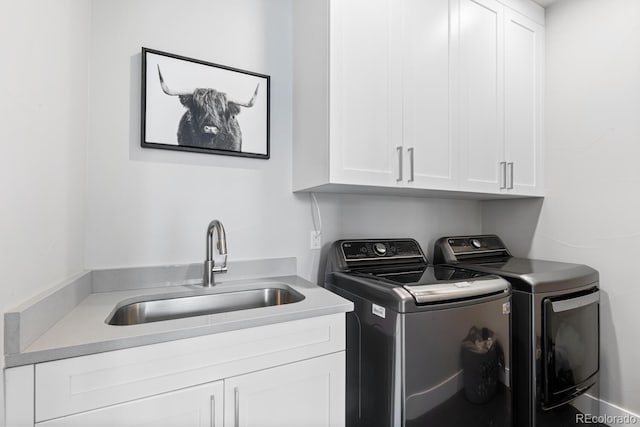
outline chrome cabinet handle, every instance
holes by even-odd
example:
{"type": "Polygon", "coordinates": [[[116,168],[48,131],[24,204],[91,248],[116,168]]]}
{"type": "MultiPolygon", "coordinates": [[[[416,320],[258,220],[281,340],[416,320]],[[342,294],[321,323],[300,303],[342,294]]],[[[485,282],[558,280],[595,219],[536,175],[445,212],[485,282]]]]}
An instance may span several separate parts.
{"type": "Polygon", "coordinates": [[[210,400],[210,409],[211,423],[211,427],[215,427],[215,395],[211,395],[210,400]]]}
{"type": "Polygon", "coordinates": [[[402,146],[398,146],[397,149],[399,166],[398,173],[397,182],[401,182],[403,178],[403,155],[402,146]]]}
{"type": "Polygon", "coordinates": [[[414,147],[411,147],[407,150],[410,156],[410,177],[408,180],[408,182],[413,182],[414,180],[414,147]]]}
{"type": "Polygon", "coordinates": [[[499,189],[502,190],[506,189],[507,185],[506,184],[506,162],[502,161],[504,162],[500,162],[500,185],[499,189]]]}
{"type": "Polygon", "coordinates": [[[235,417],[234,424],[235,427],[239,427],[239,399],[239,391],[237,387],[234,390],[235,398],[234,419],[235,417]]]}
{"type": "Polygon", "coordinates": [[[513,162],[509,162],[508,161],[507,166],[509,169],[509,177],[510,177],[508,186],[506,188],[510,190],[514,188],[514,164],[513,162]]]}

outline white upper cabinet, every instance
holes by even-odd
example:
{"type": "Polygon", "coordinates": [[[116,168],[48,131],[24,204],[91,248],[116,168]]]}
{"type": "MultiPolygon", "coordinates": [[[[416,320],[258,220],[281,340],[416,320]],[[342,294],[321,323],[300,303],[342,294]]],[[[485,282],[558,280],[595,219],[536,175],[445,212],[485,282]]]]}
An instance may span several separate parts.
{"type": "Polygon", "coordinates": [[[296,0],[294,4],[294,30],[293,191],[353,191],[474,197],[542,196],[542,113],[541,106],[544,34],[542,9],[524,0],[296,0]],[[531,20],[518,12],[536,14],[531,20]]]}
{"type": "Polygon", "coordinates": [[[396,31],[396,13],[393,0],[350,0],[332,2],[330,9],[330,50],[331,54],[330,69],[331,82],[330,87],[330,180],[334,182],[369,185],[393,185],[398,166],[393,160],[394,146],[401,144],[399,82],[397,74],[400,68],[393,45],[393,38],[396,31]]]}
{"type": "Polygon", "coordinates": [[[537,196],[543,194],[542,98],[544,29],[541,25],[493,0],[459,0],[460,10],[459,45],[460,110],[462,187],[475,191],[537,196]]]}
{"type": "Polygon", "coordinates": [[[505,52],[504,56],[505,66],[505,117],[504,121],[505,137],[505,158],[507,162],[507,183],[510,191],[525,195],[543,195],[543,142],[542,113],[544,28],[530,19],[510,10],[505,10],[505,52]]]}
{"type": "Polygon", "coordinates": [[[408,186],[419,188],[431,188],[454,189],[456,184],[457,148],[453,141],[451,129],[452,125],[451,94],[453,89],[450,77],[450,9],[447,1],[405,0],[397,3],[402,7],[401,43],[402,49],[402,144],[405,150],[405,168],[403,180],[408,186]]]}
{"type": "Polygon", "coordinates": [[[460,84],[459,105],[460,114],[461,174],[462,185],[471,190],[486,192],[497,192],[501,184],[502,177],[499,165],[504,159],[504,145],[502,121],[504,104],[503,99],[503,51],[501,47],[503,36],[503,6],[495,0],[459,0],[459,11],[458,47],[459,55],[458,72],[460,84]]]}

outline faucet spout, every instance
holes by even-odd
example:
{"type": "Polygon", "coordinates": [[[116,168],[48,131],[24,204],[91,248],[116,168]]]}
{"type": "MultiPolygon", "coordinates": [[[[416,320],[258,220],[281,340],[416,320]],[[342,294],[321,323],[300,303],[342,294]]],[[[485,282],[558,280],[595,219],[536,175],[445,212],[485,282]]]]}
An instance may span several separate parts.
{"type": "Polygon", "coordinates": [[[226,234],[222,223],[218,220],[212,220],[208,226],[206,236],[206,258],[204,262],[203,282],[203,286],[210,287],[215,285],[215,280],[214,273],[225,273],[227,270],[227,255],[226,234]],[[214,232],[217,236],[216,247],[219,255],[224,257],[221,265],[217,266],[213,259],[213,238],[214,232]]]}

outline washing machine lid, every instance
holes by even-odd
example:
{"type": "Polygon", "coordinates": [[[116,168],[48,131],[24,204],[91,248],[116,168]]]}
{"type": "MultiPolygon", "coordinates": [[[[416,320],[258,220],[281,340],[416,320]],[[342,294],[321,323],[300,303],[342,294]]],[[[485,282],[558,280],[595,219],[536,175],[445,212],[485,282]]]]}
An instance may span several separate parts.
{"type": "Polygon", "coordinates": [[[372,267],[351,272],[355,276],[383,282],[395,286],[401,287],[411,295],[417,304],[432,304],[478,298],[490,295],[508,292],[511,288],[507,281],[497,276],[480,272],[444,266],[420,266],[403,265],[390,268],[378,268],[372,267]]]}

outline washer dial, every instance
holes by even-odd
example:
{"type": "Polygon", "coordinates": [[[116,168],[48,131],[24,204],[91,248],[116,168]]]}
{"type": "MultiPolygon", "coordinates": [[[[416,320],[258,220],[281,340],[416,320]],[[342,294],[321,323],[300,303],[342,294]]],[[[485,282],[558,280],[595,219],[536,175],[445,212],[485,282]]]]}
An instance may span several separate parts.
{"type": "Polygon", "coordinates": [[[380,256],[384,256],[387,252],[387,249],[385,244],[381,243],[378,242],[373,245],[373,249],[376,254],[380,256]]]}

